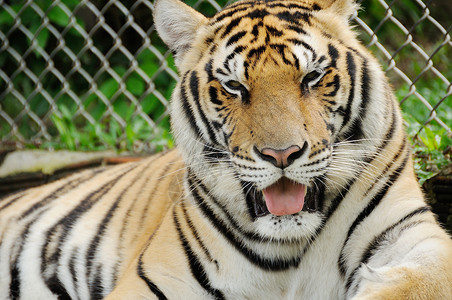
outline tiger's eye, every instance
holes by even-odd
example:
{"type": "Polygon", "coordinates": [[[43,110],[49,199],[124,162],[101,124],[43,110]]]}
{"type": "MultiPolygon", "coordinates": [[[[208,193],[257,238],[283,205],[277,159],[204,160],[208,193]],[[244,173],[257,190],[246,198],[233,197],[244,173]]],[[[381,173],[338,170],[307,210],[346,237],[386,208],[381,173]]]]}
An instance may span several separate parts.
{"type": "Polygon", "coordinates": [[[230,93],[240,96],[242,101],[245,105],[249,103],[249,93],[246,87],[243,85],[238,81],[234,80],[229,80],[231,81],[224,82],[223,85],[230,93]]]}
{"type": "Polygon", "coordinates": [[[239,90],[243,87],[241,83],[237,81],[231,80],[229,81],[227,81],[226,84],[228,87],[234,90],[239,90]]]}
{"type": "Polygon", "coordinates": [[[326,73],[318,70],[314,70],[305,75],[302,80],[301,85],[303,91],[306,92],[308,91],[311,86],[313,86],[320,81],[323,76],[326,73]]]}
{"type": "Polygon", "coordinates": [[[322,75],[323,74],[318,71],[313,71],[304,76],[303,81],[310,82],[308,81],[312,81],[316,79],[322,75]]]}

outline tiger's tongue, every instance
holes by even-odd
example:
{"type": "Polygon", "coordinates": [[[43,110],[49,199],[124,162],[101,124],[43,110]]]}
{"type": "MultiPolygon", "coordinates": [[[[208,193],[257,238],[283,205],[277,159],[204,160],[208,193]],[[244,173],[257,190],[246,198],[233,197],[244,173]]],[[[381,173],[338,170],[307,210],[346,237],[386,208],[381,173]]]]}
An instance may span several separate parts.
{"type": "Polygon", "coordinates": [[[284,177],[274,184],[270,186],[263,190],[264,197],[268,211],[271,213],[278,216],[294,214],[302,210],[304,203],[305,196],[306,192],[306,186],[301,184],[295,183],[284,177]]]}

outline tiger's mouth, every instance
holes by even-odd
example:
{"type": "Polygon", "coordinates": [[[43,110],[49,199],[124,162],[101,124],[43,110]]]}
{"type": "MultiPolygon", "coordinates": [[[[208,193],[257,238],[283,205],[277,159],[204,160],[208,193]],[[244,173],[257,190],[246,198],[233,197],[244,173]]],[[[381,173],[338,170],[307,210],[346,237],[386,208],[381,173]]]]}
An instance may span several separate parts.
{"type": "Polygon", "coordinates": [[[259,191],[253,187],[247,192],[246,199],[248,205],[248,209],[253,219],[265,216],[269,214],[277,216],[291,215],[299,213],[300,211],[315,212],[319,210],[319,193],[317,188],[311,187],[294,182],[284,176],[276,182],[262,191],[259,191]]]}

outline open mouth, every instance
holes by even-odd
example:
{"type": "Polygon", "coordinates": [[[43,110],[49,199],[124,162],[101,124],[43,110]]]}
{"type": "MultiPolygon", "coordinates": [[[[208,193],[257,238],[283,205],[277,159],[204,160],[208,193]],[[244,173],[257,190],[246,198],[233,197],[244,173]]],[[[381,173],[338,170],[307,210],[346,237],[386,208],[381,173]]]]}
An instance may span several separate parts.
{"type": "Polygon", "coordinates": [[[284,177],[262,191],[258,191],[254,188],[252,188],[247,192],[246,199],[249,211],[253,218],[263,217],[271,213],[276,216],[291,215],[295,214],[301,211],[314,212],[319,209],[319,193],[317,188],[311,188],[301,184],[292,181],[285,177],[284,177]]]}

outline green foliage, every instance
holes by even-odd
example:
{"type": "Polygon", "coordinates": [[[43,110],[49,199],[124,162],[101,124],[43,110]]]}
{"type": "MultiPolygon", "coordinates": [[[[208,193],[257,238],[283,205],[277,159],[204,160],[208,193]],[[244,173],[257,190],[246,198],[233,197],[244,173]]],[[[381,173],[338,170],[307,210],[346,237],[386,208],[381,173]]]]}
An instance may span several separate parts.
{"type": "MultiPolygon", "coordinates": [[[[434,120],[426,123],[429,119],[431,114],[430,110],[414,95],[406,97],[409,93],[409,87],[404,85],[396,91],[396,96],[401,100],[403,99],[401,106],[407,127],[407,132],[413,146],[414,159],[416,172],[419,178],[420,184],[440,173],[447,168],[452,163],[451,158],[452,135],[446,131],[443,127],[434,120]]],[[[447,126],[452,128],[452,96],[444,98],[447,85],[438,78],[432,79],[420,81],[417,85],[417,90],[433,107],[442,99],[444,100],[440,105],[441,109],[436,110],[438,119],[445,121],[447,126]]],[[[419,63],[412,61],[413,67],[419,63]]]]}
{"type": "MultiPolygon", "coordinates": [[[[134,70],[129,59],[120,51],[110,53],[112,38],[102,28],[90,33],[98,51],[104,55],[114,72],[109,73],[102,70],[103,64],[96,53],[86,48],[84,35],[93,28],[87,28],[85,19],[89,21],[89,15],[81,11],[78,0],[39,0],[31,2],[17,1],[0,11],[0,31],[6,35],[10,46],[19,55],[6,51],[0,51],[0,68],[12,81],[7,83],[0,76],[0,91],[7,90],[8,86],[19,93],[7,92],[1,102],[1,109],[17,123],[19,132],[26,140],[32,140],[35,134],[40,131],[41,125],[22,111],[29,111],[44,123],[53,139],[49,142],[27,145],[31,147],[41,147],[64,148],[75,150],[100,150],[106,148],[112,148],[120,151],[129,150],[133,151],[143,149],[152,151],[172,146],[166,107],[157,96],[158,91],[164,91],[160,99],[169,97],[175,81],[168,74],[159,70],[160,60],[150,49],[143,49],[134,54],[142,74],[134,70]],[[59,48],[62,44],[77,56],[81,67],[89,77],[85,76],[74,67],[74,57],[59,48]],[[59,78],[65,78],[69,84],[69,90],[76,91],[79,100],[62,89],[63,83],[59,78]],[[15,19],[20,21],[20,26],[29,31],[29,35],[15,27],[15,19]],[[145,119],[146,115],[159,127],[154,130],[145,119]],[[24,64],[31,72],[18,72],[24,64]],[[46,15],[49,24],[45,24],[41,15],[46,15]],[[37,77],[43,90],[36,90],[38,82],[37,77]],[[144,113],[136,116],[135,109],[144,113]],[[106,103],[113,107],[113,112],[107,107],[106,103]],[[86,111],[85,115],[77,113],[81,110],[86,111]],[[149,83],[149,77],[153,77],[153,83],[149,83]],[[49,63],[51,63],[54,71],[50,70],[49,63]],[[97,88],[98,92],[92,93],[97,88]]],[[[112,9],[104,12],[110,27],[123,16],[112,9]]],[[[131,54],[141,46],[141,40],[132,36],[130,43],[123,42],[131,54]]],[[[6,136],[12,129],[4,119],[0,118],[0,136],[6,136]]],[[[154,46],[164,53],[166,48],[155,33],[151,36],[154,46]]],[[[123,1],[123,5],[133,6],[135,1],[123,1]]],[[[173,61],[170,57],[167,62],[171,68],[175,70],[173,61]]],[[[121,39],[128,39],[131,34],[122,34],[121,39]]],[[[118,32],[120,28],[112,28],[118,32]]]]}
{"type": "MultiPolygon", "coordinates": [[[[449,86],[430,71],[422,72],[427,66],[425,59],[410,44],[402,49],[398,48],[407,41],[407,36],[397,25],[389,20],[383,24],[381,22],[387,15],[385,8],[379,4],[377,0],[365,0],[361,2],[365,12],[359,15],[376,33],[379,41],[394,57],[398,67],[411,78],[416,78],[416,91],[434,108],[441,99],[441,102],[436,110],[437,117],[444,122],[450,129],[452,125],[452,96],[445,97],[449,86]]],[[[429,121],[431,114],[430,109],[415,95],[410,93],[410,87],[397,75],[389,70],[388,74],[396,89],[396,96],[401,102],[401,106],[407,126],[408,135],[412,142],[415,161],[415,168],[421,183],[441,172],[451,163],[450,153],[451,137],[442,126],[434,120],[429,121]]],[[[386,2],[393,14],[408,29],[415,42],[419,44],[428,55],[435,54],[432,58],[433,65],[448,79],[452,78],[452,70],[450,66],[452,62],[452,47],[446,45],[438,50],[444,38],[436,27],[427,20],[417,23],[415,27],[411,28],[422,16],[423,11],[417,2],[409,0],[400,0],[398,1],[386,2]]],[[[446,9],[447,1],[439,0],[435,2],[429,2],[430,13],[442,24],[447,25],[450,19],[450,12],[446,9]]],[[[372,45],[371,49],[385,66],[387,59],[377,47],[372,45]]],[[[365,43],[370,43],[370,36],[362,33],[361,38],[365,43]]]]}
{"type": "Polygon", "coordinates": [[[55,125],[58,132],[59,140],[57,141],[45,143],[43,147],[51,147],[57,149],[63,149],[89,151],[95,151],[109,149],[115,149],[119,151],[128,150],[134,151],[143,148],[154,151],[161,151],[166,148],[173,147],[172,137],[168,131],[160,128],[152,130],[148,123],[142,118],[133,115],[135,108],[132,106],[128,107],[121,116],[126,122],[125,130],[115,118],[107,118],[103,121],[85,125],[83,128],[79,128],[74,122],[73,118],[74,112],[71,112],[66,106],[62,105],[59,108],[60,117],[56,113],[52,115],[52,120],[55,125]],[[149,145],[143,145],[150,137],[154,137],[149,145]]]}
{"type": "Polygon", "coordinates": [[[413,146],[415,169],[421,185],[427,180],[438,174],[451,164],[451,155],[452,135],[448,134],[445,129],[438,126],[424,126],[410,114],[405,112],[404,114],[404,118],[407,123],[407,132],[413,146]]]}
{"type": "MultiPolygon", "coordinates": [[[[430,150],[419,145],[415,145],[414,150],[415,157],[414,158],[416,175],[417,174],[419,179],[419,183],[422,185],[425,181],[441,173],[441,171],[447,167],[451,164],[450,148],[444,150],[434,149],[430,150]]],[[[449,143],[452,141],[449,137],[449,143]]],[[[438,137],[436,134],[434,138],[438,137]]]]}

